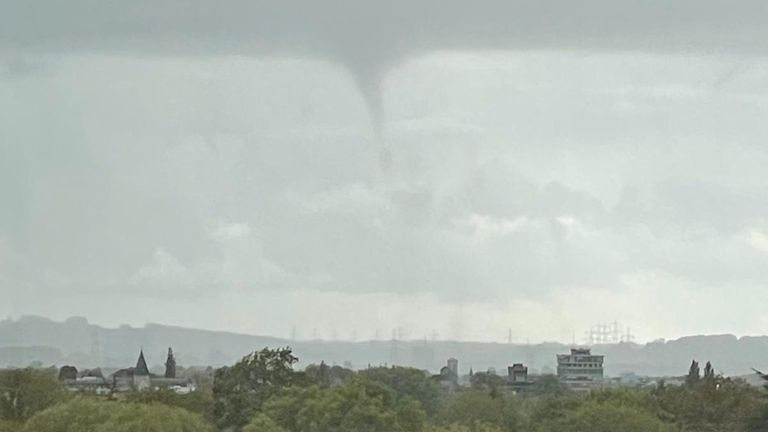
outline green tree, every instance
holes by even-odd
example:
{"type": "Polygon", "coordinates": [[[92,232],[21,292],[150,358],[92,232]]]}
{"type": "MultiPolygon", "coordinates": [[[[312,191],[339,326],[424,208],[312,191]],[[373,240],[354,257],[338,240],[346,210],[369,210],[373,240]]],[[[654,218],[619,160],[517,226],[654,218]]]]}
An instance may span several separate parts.
{"type": "Polygon", "coordinates": [[[531,387],[530,394],[536,396],[562,396],[568,394],[570,390],[556,375],[549,374],[538,377],[531,387]]]}
{"type": "Polygon", "coordinates": [[[618,389],[603,389],[595,390],[586,395],[584,399],[587,402],[593,402],[603,405],[608,405],[632,407],[654,415],[660,415],[662,411],[658,402],[651,392],[643,390],[635,390],[624,388],[618,389]]]}
{"type": "Polygon", "coordinates": [[[41,412],[30,418],[21,432],[213,432],[210,424],[204,421],[202,417],[182,409],[158,404],[150,405],[82,398],[78,398],[56,405],[41,412]]]}
{"type": "Polygon", "coordinates": [[[2,420],[0,420],[0,432],[19,432],[23,426],[23,424],[21,423],[2,420]]]}
{"type": "Polygon", "coordinates": [[[233,366],[219,369],[215,372],[213,390],[213,414],[218,426],[222,428],[230,427],[241,428],[258,412],[265,401],[283,389],[289,387],[295,380],[296,376],[293,370],[293,366],[299,359],[292,354],[291,348],[282,348],[274,350],[265,349],[254,352],[246,356],[233,366]]]}
{"type": "Polygon", "coordinates": [[[125,400],[129,402],[148,404],[160,404],[182,408],[193,413],[201,415],[208,420],[213,420],[213,400],[210,392],[203,390],[197,390],[187,394],[179,394],[169,389],[161,389],[157,390],[127,393],[125,400]]]}
{"type": "Polygon", "coordinates": [[[696,360],[692,360],[692,362],[689,368],[689,371],[686,377],[686,385],[691,386],[695,386],[700,380],[700,369],[699,364],[696,360]]]}
{"type": "Polygon", "coordinates": [[[258,414],[243,428],[242,432],[288,432],[280,426],[273,420],[269,417],[262,414],[258,414]]]}
{"type": "MultiPolygon", "coordinates": [[[[317,386],[303,388],[294,387],[264,404],[264,414],[274,421],[276,425],[290,432],[418,432],[422,430],[426,416],[420,406],[419,402],[413,399],[398,397],[392,389],[381,383],[358,376],[341,385],[329,388],[321,388],[317,386]]],[[[263,419],[257,417],[253,420],[259,423],[260,427],[265,427],[263,419]]]]}
{"type": "Polygon", "coordinates": [[[471,427],[461,424],[439,425],[434,425],[428,426],[425,430],[425,432],[503,432],[503,430],[497,426],[489,424],[479,423],[471,427]]]}
{"type": "Polygon", "coordinates": [[[579,408],[584,403],[584,398],[579,395],[572,393],[565,395],[547,395],[535,399],[527,411],[528,423],[531,425],[535,425],[556,420],[567,416],[570,412],[579,408]]]}
{"type": "Polygon", "coordinates": [[[354,371],[336,365],[332,366],[329,366],[323,362],[318,365],[313,364],[305,367],[305,373],[312,382],[324,387],[343,384],[345,381],[354,375],[354,371]]]}
{"type": "Polygon", "coordinates": [[[505,385],[505,379],[494,373],[484,372],[477,372],[472,375],[470,379],[471,387],[476,390],[482,390],[487,391],[494,397],[498,395],[500,388],[505,385]]]}
{"type": "Polygon", "coordinates": [[[577,409],[566,411],[565,415],[546,420],[535,426],[533,430],[537,432],[670,432],[675,430],[673,425],[665,424],[654,415],[635,406],[630,406],[612,403],[600,403],[596,401],[589,401],[580,405],[577,409]]]}
{"type": "Polygon", "coordinates": [[[441,424],[446,425],[453,424],[475,429],[483,425],[492,425],[507,430],[517,430],[520,426],[520,414],[511,399],[501,395],[493,395],[486,391],[476,390],[460,391],[451,398],[438,417],[441,424]]]}
{"type": "Polygon", "coordinates": [[[381,383],[394,390],[398,397],[409,398],[414,399],[420,402],[421,406],[428,414],[432,414],[438,409],[440,397],[440,392],[437,385],[428,374],[421,370],[413,368],[392,366],[393,367],[379,367],[362,370],[357,374],[372,381],[381,383]]]}
{"type": "Polygon", "coordinates": [[[94,432],[213,432],[212,426],[203,419],[200,415],[194,414],[184,409],[157,404],[122,404],[121,409],[113,411],[107,421],[97,426],[94,432]]]}
{"type": "Polygon", "coordinates": [[[710,385],[684,386],[665,386],[659,390],[655,394],[660,406],[684,431],[699,432],[733,432],[749,430],[761,416],[761,411],[766,404],[760,392],[741,380],[715,376],[710,385]]]}
{"type": "Polygon", "coordinates": [[[761,405],[757,408],[753,417],[749,419],[745,422],[745,430],[749,432],[768,432],[768,400],[766,400],[767,395],[763,395],[763,399],[761,405]]]}
{"type": "Polygon", "coordinates": [[[66,399],[67,395],[66,391],[50,371],[27,368],[25,369],[12,369],[0,371],[0,419],[15,422],[23,422],[36,413],[66,399]]]}
{"type": "Polygon", "coordinates": [[[714,369],[711,363],[708,360],[704,369],[703,381],[704,385],[711,387],[715,385],[716,377],[714,369]]]}
{"type": "Polygon", "coordinates": [[[402,431],[409,432],[415,432],[423,430],[427,415],[420,402],[414,399],[401,399],[397,402],[396,411],[397,421],[402,431]]]}
{"type": "Polygon", "coordinates": [[[166,361],[165,366],[166,367],[164,376],[167,378],[176,378],[177,368],[175,357],[173,353],[172,348],[169,347],[166,361]]]}
{"type": "Polygon", "coordinates": [[[28,420],[23,430],[25,432],[95,432],[98,426],[108,421],[114,410],[120,409],[120,404],[116,402],[105,402],[94,399],[76,398],[67,402],[56,405],[37,414],[28,420]]]}

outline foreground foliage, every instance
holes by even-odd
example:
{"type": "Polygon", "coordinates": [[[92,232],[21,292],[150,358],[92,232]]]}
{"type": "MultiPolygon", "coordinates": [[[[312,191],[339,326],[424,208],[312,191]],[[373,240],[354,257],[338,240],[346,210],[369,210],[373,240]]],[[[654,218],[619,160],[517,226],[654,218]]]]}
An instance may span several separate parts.
{"type": "MultiPolygon", "coordinates": [[[[0,419],[10,422],[23,422],[38,412],[66,399],[67,393],[56,378],[54,371],[26,368],[24,369],[0,370],[0,419]]],[[[11,428],[7,423],[3,428],[11,428]]]]}
{"type": "Polygon", "coordinates": [[[356,377],[343,385],[325,389],[315,386],[291,389],[281,396],[271,400],[264,405],[263,416],[257,416],[248,427],[255,431],[264,425],[271,425],[270,420],[282,430],[300,432],[351,432],[361,431],[380,432],[417,432],[422,430],[426,416],[419,402],[406,396],[399,398],[396,392],[389,387],[363,377],[356,377]]]}
{"type": "Polygon", "coordinates": [[[648,389],[608,389],[574,395],[553,376],[543,376],[522,394],[515,394],[502,378],[491,374],[475,374],[469,386],[445,387],[423,371],[401,367],[376,367],[357,372],[337,366],[313,365],[300,372],[292,370],[297,359],[288,348],[274,350],[265,349],[248,355],[235,365],[217,370],[212,384],[190,394],[180,396],[167,389],[117,395],[113,398],[79,396],[72,399],[50,370],[20,369],[0,372],[0,432],[261,432],[768,432],[768,399],[766,391],[752,387],[742,381],[717,375],[709,362],[702,370],[694,360],[682,385],[672,386],[663,383],[648,389]]]}
{"type": "Polygon", "coordinates": [[[297,376],[291,367],[298,361],[289,348],[283,348],[272,351],[266,348],[260,351],[253,352],[231,367],[222,368],[216,371],[212,393],[213,397],[213,415],[218,425],[222,428],[230,427],[241,428],[261,409],[262,404],[270,398],[297,381],[297,376]]]}
{"type": "Polygon", "coordinates": [[[70,401],[45,410],[32,417],[25,425],[21,432],[212,432],[213,428],[199,416],[186,410],[159,404],[141,404],[77,398],[70,401]]]}

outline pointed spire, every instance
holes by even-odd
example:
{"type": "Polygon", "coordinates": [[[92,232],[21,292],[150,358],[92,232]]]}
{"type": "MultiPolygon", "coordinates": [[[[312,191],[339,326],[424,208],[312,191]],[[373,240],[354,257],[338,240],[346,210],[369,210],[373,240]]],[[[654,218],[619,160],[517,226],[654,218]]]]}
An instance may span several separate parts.
{"type": "Polygon", "coordinates": [[[149,371],[144,357],[143,350],[142,348],[134,371],[134,375],[141,376],[149,375],[149,371]]]}

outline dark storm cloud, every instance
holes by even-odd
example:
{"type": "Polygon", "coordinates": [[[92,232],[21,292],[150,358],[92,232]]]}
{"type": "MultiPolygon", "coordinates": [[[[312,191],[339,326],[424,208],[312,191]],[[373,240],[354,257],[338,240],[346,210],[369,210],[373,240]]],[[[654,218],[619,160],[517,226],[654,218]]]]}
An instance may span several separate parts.
{"type": "Polygon", "coordinates": [[[310,1],[286,0],[230,0],[219,2],[200,0],[141,0],[128,2],[116,0],[32,0],[0,3],[0,48],[12,51],[66,52],[71,51],[129,52],[164,55],[282,55],[324,58],[341,63],[355,75],[359,88],[366,98],[374,125],[380,129],[382,120],[380,81],[387,68],[407,57],[442,50],[483,50],[574,49],[578,50],[723,53],[765,55],[768,51],[768,5],[760,0],[729,1],[723,0],[588,0],[575,3],[561,0],[483,0],[468,2],[449,2],[438,0],[405,1],[349,0],[310,1]]]}
{"type": "Polygon", "coordinates": [[[5,2],[2,8],[2,41],[6,48],[57,50],[103,49],[172,52],[268,53],[307,54],[336,58],[357,68],[364,68],[363,63],[382,64],[388,59],[434,50],[522,49],[537,48],[567,49],[572,48],[598,49],[731,51],[764,52],[768,46],[764,24],[768,8],[762,1],[688,0],[667,1],[589,0],[574,4],[561,0],[483,0],[472,2],[447,2],[432,0],[413,2],[398,0],[388,2],[335,0],[316,2],[290,0],[282,1],[255,1],[233,0],[213,3],[200,0],[118,1],[77,0],[73,1],[33,0],[25,2],[5,2]]]}

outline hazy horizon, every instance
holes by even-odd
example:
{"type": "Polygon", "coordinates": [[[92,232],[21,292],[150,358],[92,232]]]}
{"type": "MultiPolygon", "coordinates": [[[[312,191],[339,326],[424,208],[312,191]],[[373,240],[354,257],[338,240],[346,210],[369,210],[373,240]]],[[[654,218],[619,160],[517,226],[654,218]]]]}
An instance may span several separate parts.
{"type": "Polygon", "coordinates": [[[610,322],[599,322],[575,331],[571,339],[533,339],[521,334],[513,334],[511,340],[508,333],[500,332],[495,339],[491,337],[484,339],[455,339],[444,337],[435,331],[431,333],[420,335],[414,333],[407,328],[399,327],[377,329],[371,334],[359,334],[353,329],[348,330],[311,328],[292,328],[282,334],[275,333],[241,332],[225,327],[205,327],[190,325],[180,325],[172,322],[160,321],[149,321],[141,323],[121,322],[117,324],[91,321],[87,316],[72,316],[54,317],[32,314],[25,314],[16,316],[5,316],[0,322],[20,323],[29,320],[35,321],[40,319],[58,324],[84,319],[89,325],[111,330],[127,328],[134,329],[146,329],[155,326],[250,336],[254,336],[301,342],[339,342],[343,343],[370,342],[387,342],[395,339],[406,342],[428,342],[495,343],[521,346],[525,345],[554,343],[571,346],[590,346],[597,347],[619,343],[634,343],[640,345],[678,340],[693,337],[732,336],[737,339],[763,337],[768,337],[767,334],[702,333],[672,335],[668,337],[661,337],[651,340],[638,340],[632,332],[632,340],[624,340],[625,333],[620,333],[618,341],[613,341],[591,343],[588,338],[589,330],[600,324],[610,326],[615,323],[622,331],[631,330],[618,321],[610,322]]]}

